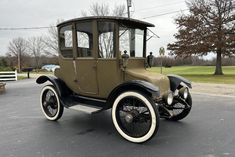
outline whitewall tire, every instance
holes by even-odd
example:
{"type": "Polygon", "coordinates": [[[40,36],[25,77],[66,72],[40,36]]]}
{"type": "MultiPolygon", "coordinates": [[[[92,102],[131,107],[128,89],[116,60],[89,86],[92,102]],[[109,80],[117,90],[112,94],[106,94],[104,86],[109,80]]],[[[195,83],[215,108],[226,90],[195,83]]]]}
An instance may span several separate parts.
{"type": "Polygon", "coordinates": [[[55,121],[61,118],[62,114],[63,114],[64,108],[61,104],[60,101],[58,94],[55,89],[52,85],[48,85],[44,87],[43,88],[40,95],[40,104],[42,111],[44,115],[48,120],[55,121]]]}
{"type": "Polygon", "coordinates": [[[150,97],[140,92],[134,91],[127,91],[125,92],[120,94],[115,100],[113,104],[112,111],[112,117],[113,123],[116,129],[121,136],[127,140],[131,142],[138,143],[142,143],[147,141],[153,137],[156,133],[158,131],[159,125],[159,115],[157,107],[153,101],[150,97]],[[143,129],[145,130],[141,132],[142,128],[143,129]]]}

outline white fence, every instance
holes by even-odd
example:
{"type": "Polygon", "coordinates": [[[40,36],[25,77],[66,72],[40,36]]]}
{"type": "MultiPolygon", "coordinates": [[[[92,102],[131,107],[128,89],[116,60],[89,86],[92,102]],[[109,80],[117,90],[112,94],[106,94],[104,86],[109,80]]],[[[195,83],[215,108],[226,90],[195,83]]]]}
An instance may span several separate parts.
{"type": "Polygon", "coordinates": [[[4,71],[0,72],[0,81],[17,81],[17,71],[16,70],[14,71],[4,71]]]}

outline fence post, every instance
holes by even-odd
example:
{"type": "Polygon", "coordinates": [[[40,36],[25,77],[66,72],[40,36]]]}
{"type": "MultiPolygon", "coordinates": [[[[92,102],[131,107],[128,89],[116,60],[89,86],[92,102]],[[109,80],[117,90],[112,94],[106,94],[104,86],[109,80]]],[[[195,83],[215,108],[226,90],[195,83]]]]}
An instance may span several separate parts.
{"type": "Polygon", "coordinates": [[[15,70],[15,78],[16,82],[18,79],[17,74],[17,70],[15,70]]]}

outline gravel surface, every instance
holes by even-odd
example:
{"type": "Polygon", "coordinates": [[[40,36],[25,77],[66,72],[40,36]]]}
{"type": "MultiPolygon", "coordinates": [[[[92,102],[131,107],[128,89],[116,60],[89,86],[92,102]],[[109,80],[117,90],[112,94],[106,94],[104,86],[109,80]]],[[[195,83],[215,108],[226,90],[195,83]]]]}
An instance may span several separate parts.
{"type": "Polygon", "coordinates": [[[235,97],[235,84],[219,84],[203,83],[194,83],[193,82],[192,87],[193,85],[192,92],[197,93],[206,93],[216,95],[223,95],[231,97],[235,97]]]}

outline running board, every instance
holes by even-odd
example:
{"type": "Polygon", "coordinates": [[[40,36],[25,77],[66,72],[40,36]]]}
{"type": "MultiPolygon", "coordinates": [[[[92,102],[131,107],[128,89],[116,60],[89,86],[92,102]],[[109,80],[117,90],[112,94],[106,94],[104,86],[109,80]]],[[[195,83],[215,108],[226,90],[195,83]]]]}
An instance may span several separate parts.
{"type": "Polygon", "coordinates": [[[98,107],[94,106],[92,106],[85,104],[79,104],[75,105],[68,108],[71,109],[83,112],[90,114],[92,114],[102,111],[103,108],[98,107]]]}

